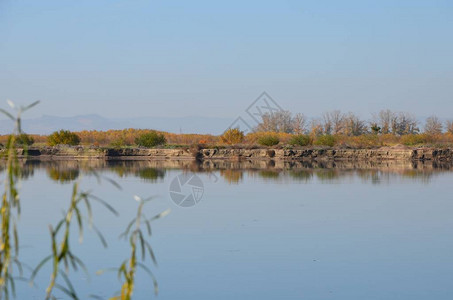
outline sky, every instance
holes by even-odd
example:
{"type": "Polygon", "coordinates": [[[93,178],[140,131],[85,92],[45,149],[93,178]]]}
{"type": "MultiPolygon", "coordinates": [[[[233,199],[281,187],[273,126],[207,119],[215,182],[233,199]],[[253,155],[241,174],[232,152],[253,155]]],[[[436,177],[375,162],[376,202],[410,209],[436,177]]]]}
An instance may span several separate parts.
{"type": "Polygon", "coordinates": [[[110,118],[149,116],[179,117],[194,116],[233,118],[239,115],[264,91],[270,94],[282,108],[312,116],[334,109],[354,112],[364,117],[385,108],[410,112],[420,117],[435,114],[443,118],[453,117],[453,0],[312,1],[282,0],[270,1],[129,0],[125,1],[103,0],[0,0],[0,108],[7,108],[6,99],[25,104],[37,100],[43,101],[26,116],[35,117],[43,115],[70,116],[95,113],[110,118]]]}

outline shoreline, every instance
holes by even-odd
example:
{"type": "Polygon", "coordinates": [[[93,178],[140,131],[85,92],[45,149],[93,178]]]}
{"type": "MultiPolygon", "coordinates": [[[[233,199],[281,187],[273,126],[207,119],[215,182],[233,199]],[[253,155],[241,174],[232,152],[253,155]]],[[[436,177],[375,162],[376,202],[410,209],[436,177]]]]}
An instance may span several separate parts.
{"type": "Polygon", "coordinates": [[[162,148],[111,148],[75,146],[59,146],[55,147],[29,147],[27,157],[23,149],[18,149],[18,157],[36,160],[89,160],[93,159],[108,160],[197,160],[201,161],[212,160],[228,160],[232,161],[249,160],[261,160],[265,161],[272,160],[301,161],[393,161],[430,161],[449,162],[453,161],[453,149],[429,148],[412,148],[400,146],[371,149],[318,148],[288,148],[284,149],[270,148],[249,149],[243,148],[178,148],[174,149],[162,148]]]}

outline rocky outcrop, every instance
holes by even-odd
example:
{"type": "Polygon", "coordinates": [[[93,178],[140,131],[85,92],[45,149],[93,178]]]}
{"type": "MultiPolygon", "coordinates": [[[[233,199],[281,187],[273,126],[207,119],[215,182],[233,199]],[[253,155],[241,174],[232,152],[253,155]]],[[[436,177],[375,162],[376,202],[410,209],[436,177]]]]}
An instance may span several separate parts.
{"type": "MultiPolygon", "coordinates": [[[[423,148],[391,147],[386,147],[375,149],[336,149],[312,148],[290,149],[246,149],[220,148],[198,149],[189,148],[167,149],[125,148],[120,149],[110,148],[82,147],[83,146],[71,147],[55,147],[33,148],[29,149],[28,157],[43,160],[76,159],[132,160],[197,160],[201,161],[210,160],[230,160],[234,161],[245,160],[264,160],[313,161],[342,161],[346,160],[369,161],[388,161],[392,160],[403,161],[432,161],[449,162],[453,161],[453,151],[449,149],[423,148]]],[[[24,155],[23,150],[19,150],[19,155],[24,155]]]]}

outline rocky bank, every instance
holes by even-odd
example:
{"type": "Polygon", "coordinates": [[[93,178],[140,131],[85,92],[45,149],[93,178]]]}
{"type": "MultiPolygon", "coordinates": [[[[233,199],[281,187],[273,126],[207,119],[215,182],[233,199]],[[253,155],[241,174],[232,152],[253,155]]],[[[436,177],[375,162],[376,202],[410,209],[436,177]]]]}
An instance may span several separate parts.
{"type": "MultiPolygon", "coordinates": [[[[343,161],[347,160],[368,161],[388,161],[392,160],[405,161],[433,161],[448,162],[453,161],[453,149],[423,148],[409,148],[400,146],[392,147],[386,147],[375,149],[346,149],[324,148],[278,149],[243,149],[221,148],[206,148],[199,149],[189,148],[167,149],[125,148],[121,149],[88,147],[79,146],[71,147],[59,147],[30,148],[27,157],[42,160],[93,159],[116,160],[197,160],[201,161],[208,160],[276,160],[303,161],[343,161]]],[[[24,151],[19,149],[19,155],[23,157],[24,151]]]]}

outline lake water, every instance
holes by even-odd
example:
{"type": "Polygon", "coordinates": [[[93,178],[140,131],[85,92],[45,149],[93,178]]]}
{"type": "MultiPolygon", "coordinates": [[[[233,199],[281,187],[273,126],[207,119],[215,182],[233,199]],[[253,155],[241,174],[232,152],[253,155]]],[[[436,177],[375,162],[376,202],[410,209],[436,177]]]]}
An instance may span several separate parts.
{"type": "MultiPolygon", "coordinates": [[[[55,224],[68,205],[74,180],[79,180],[81,189],[88,190],[107,201],[120,212],[117,218],[99,205],[94,204],[94,222],[103,233],[109,245],[105,250],[94,232],[86,230],[83,243],[79,244],[74,230],[72,243],[74,250],[89,268],[90,280],[82,272],[72,273],[71,278],[81,300],[92,294],[107,298],[122,288],[115,273],[95,274],[96,270],[119,266],[129,255],[128,243],[117,238],[135,215],[138,205],[133,196],[155,196],[155,200],[144,207],[149,216],[171,208],[170,215],[153,222],[153,235],[150,240],[158,261],[158,268],[147,261],[159,283],[159,299],[382,299],[453,299],[453,172],[445,165],[414,165],[407,163],[374,164],[370,163],[314,164],[263,162],[228,163],[224,162],[199,164],[183,162],[30,162],[26,164],[21,190],[22,212],[19,223],[22,261],[33,267],[50,252],[49,224],[55,224]],[[195,192],[195,202],[184,202],[188,207],[177,206],[169,193],[171,182],[182,173],[182,178],[199,178],[203,185],[189,190],[186,185],[174,195],[195,192]],[[119,183],[123,190],[118,190],[105,181],[98,184],[95,177],[89,173],[90,168],[119,183]]],[[[36,289],[17,281],[18,299],[43,299],[51,270],[49,264],[38,276],[36,289]]],[[[139,271],[134,299],[154,299],[151,278],[139,271]]],[[[65,295],[57,291],[56,295],[67,300],[65,295]]]]}

